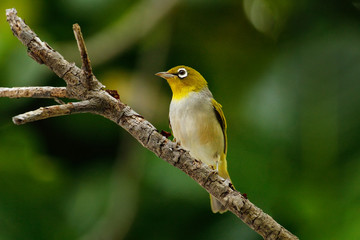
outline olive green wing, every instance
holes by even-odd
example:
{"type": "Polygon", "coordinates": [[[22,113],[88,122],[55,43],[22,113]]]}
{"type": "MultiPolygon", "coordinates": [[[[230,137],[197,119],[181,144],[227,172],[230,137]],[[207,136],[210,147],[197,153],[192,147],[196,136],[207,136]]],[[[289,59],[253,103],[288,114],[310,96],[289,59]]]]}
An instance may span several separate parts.
{"type": "Polygon", "coordinates": [[[227,136],[226,131],[227,127],[226,120],[224,114],[222,110],[222,106],[214,99],[212,99],[212,103],[217,119],[218,120],[223,132],[225,142],[224,145],[224,152],[225,156],[227,152],[227,136]]]}

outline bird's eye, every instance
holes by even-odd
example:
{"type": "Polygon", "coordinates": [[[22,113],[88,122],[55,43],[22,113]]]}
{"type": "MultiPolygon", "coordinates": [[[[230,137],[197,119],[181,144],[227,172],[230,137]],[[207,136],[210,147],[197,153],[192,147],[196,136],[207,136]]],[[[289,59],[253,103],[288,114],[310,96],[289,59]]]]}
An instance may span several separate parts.
{"type": "Polygon", "coordinates": [[[188,74],[185,68],[179,68],[178,71],[178,77],[182,79],[186,77],[187,77],[188,74]]]}

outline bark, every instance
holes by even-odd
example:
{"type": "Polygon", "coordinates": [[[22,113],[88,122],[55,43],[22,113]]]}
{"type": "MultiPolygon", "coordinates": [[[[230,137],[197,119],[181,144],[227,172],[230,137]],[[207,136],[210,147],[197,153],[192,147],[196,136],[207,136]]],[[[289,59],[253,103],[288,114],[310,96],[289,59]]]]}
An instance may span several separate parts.
{"type": "Polygon", "coordinates": [[[161,135],[153,125],[125,104],[112,92],[106,91],[104,86],[93,75],[90,62],[79,25],[74,25],[74,31],[82,61],[82,69],[67,61],[57,52],[46,43],[40,40],[34,32],[18,17],[15,9],[6,9],[7,20],[14,34],[27,48],[29,56],[39,63],[47,66],[56,74],[65,81],[67,87],[32,87],[10,88],[0,88],[0,97],[18,98],[23,97],[52,98],[62,98],[75,99],[80,101],[64,104],[60,100],[58,105],[44,107],[13,117],[14,124],[20,124],[56,116],[87,112],[100,115],[114,122],[126,130],[146,148],[153,152],[160,158],[183,171],[202,186],[206,190],[215,197],[246,224],[265,239],[299,239],[269,216],[257,207],[239,192],[235,190],[231,184],[220,177],[218,173],[202,162],[191,157],[185,149],[161,135]]]}

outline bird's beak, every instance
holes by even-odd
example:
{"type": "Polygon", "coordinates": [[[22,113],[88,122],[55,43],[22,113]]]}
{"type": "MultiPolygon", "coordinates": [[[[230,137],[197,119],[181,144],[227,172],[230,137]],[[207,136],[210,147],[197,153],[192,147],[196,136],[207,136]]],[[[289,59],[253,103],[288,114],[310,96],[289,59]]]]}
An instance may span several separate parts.
{"type": "Polygon", "coordinates": [[[168,79],[173,77],[176,76],[167,72],[159,72],[154,75],[161,77],[165,79],[168,79]]]}

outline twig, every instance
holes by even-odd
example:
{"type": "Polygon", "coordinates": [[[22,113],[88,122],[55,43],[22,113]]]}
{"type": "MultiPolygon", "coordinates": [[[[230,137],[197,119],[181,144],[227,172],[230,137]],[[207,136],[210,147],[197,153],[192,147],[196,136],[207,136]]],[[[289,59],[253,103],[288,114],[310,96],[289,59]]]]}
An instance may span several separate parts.
{"type": "Polygon", "coordinates": [[[35,60],[46,65],[51,69],[59,76],[64,79],[67,85],[66,89],[67,97],[82,100],[81,102],[43,108],[27,113],[27,116],[21,115],[17,116],[16,123],[24,123],[33,120],[44,119],[50,117],[70,114],[76,112],[88,112],[104,116],[122,127],[127,131],[145,147],[164,160],[183,171],[196,181],[213,196],[215,197],[231,211],[265,239],[299,239],[278,223],[270,216],[254,205],[239,192],[233,189],[232,186],[207,165],[191,157],[190,153],[158,133],[157,129],[149,122],[118,99],[116,99],[103,90],[103,85],[93,76],[93,84],[94,88],[88,89],[86,73],[72,64],[66,61],[60,54],[56,52],[47,44],[41,41],[31,29],[18,17],[15,9],[9,9],[7,12],[7,19],[15,36],[28,48],[29,54],[35,60]]]}
{"type": "Polygon", "coordinates": [[[82,62],[82,70],[85,72],[87,81],[88,88],[89,90],[91,89],[93,74],[90,59],[89,59],[87,50],[83,37],[80,26],[78,24],[74,24],[73,27],[74,34],[76,39],[81,58],[82,62]]]}

